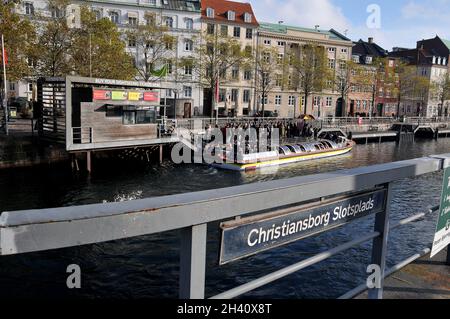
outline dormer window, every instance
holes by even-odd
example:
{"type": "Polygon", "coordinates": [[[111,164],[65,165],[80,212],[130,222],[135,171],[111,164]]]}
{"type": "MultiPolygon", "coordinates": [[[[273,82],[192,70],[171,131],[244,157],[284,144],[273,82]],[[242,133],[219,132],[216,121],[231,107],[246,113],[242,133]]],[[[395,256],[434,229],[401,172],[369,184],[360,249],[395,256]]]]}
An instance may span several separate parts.
{"type": "Polygon", "coordinates": [[[367,63],[365,64],[372,64],[372,57],[370,56],[366,56],[365,62],[367,63]]]}
{"type": "Polygon", "coordinates": [[[235,12],[230,10],[229,12],[228,10],[227,16],[229,21],[234,21],[235,19],[235,12]]]}
{"type": "Polygon", "coordinates": [[[206,14],[208,18],[214,18],[214,9],[210,8],[207,8],[206,10],[206,14]]]}
{"type": "Polygon", "coordinates": [[[244,15],[244,19],[245,23],[251,23],[252,21],[252,15],[249,13],[245,13],[244,15]]]}
{"type": "Polygon", "coordinates": [[[359,63],[360,62],[360,58],[359,55],[354,55],[353,54],[352,59],[354,63],[359,63]]]}

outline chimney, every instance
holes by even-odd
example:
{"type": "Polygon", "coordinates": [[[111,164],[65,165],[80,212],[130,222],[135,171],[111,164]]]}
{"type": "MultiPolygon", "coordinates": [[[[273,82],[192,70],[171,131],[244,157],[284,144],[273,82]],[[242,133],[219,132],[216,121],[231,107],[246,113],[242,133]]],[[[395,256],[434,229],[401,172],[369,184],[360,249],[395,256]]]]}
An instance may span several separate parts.
{"type": "Polygon", "coordinates": [[[369,37],[368,39],[368,43],[371,44],[373,43],[373,37],[369,37]]]}

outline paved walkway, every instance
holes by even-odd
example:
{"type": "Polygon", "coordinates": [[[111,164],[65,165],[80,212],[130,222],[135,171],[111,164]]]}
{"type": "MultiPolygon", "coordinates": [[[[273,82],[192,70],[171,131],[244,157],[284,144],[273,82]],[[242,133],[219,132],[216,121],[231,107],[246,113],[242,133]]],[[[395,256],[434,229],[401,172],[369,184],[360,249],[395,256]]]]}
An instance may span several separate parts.
{"type": "MultiPolygon", "coordinates": [[[[429,254],[419,259],[395,273],[386,278],[384,288],[383,299],[450,299],[450,266],[445,264],[446,254],[446,250],[440,252],[437,256],[430,260],[429,254]]],[[[367,299],[367,291],[355,297],[358,299],[367,299]]]]}

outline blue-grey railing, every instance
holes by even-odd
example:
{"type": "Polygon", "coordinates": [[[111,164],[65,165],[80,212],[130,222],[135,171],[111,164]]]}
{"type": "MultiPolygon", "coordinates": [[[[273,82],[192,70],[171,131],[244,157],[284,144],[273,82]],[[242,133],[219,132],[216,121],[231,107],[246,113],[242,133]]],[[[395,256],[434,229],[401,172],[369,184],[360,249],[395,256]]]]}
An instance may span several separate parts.
{"type": "MultiPolygon", "coordinates": [[[[311,200],[353,192],[358,192],[382,186],[388,188],[387,205],[385,212],[376,215],[374,228],[372,232],[309,258],[217,295],[212,298],[233,298],[324,260],[334,255],[371,240],[373,241],[371,263],[380,265],[383,279],[392,269],[385,271],[385,264],[389,231],[423,217],[424,213],[411,217],[389,226],[391,188],[392,182],[438,171],[450,166],[450,153],[449,154],[359,168],[232,187],[222,189],[144,199],[132,201],[24,211],[4,212],[0,215],[0,255],[10,255],[97,243],[173,230],[181,229],[179,298],[204,298],[205,285],[206,237],[208,223],[226,220],[263,211],[279,209],[288,205],[295,206],[311,200]]],[[[382,284],[380,288],[369,289],[369,298],[382,298],[382,284]]],[[[366,288],[359,286],[342,297],[351,297],[366,288]]]]}

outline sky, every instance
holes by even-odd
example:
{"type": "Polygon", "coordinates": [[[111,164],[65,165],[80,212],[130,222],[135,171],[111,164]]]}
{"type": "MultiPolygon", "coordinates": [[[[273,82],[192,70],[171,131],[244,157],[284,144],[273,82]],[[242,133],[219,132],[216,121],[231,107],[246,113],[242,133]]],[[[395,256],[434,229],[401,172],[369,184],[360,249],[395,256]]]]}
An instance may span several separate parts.
{"type": "Polygon", "coordinates": [[[315,0],[241,0],[241,2],[250,2],[254,10],[258,21],[277,23],[282,20],[285,24],[314,28],[315,25],[319,25],[321,29],[334,29],[346,35],[353,41],[361,39],[365,40],[369,37],[373,37],[375,42],[385,49],[391,51],[393,47],[399,47],[414,48],[418,40],[433,38],[438,34],[441,38],[450,39],[450,0],[315,0]]]}

